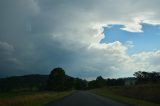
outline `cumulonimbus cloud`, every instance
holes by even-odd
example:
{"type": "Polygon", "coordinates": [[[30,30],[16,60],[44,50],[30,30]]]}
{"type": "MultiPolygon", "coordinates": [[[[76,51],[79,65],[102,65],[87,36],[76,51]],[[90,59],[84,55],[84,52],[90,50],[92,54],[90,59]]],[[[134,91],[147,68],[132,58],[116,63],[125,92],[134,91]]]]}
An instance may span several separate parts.
{"type": "MultiPolygon", "coordinates": [[[[158,56],[157,51],[152,51],[153,56],[148,53],[141,54],[141,53],[134,54],[130,56],[127,52],[129,45],[125,45],[118,41],[109,43],[100,43],[101,41],[106,35],[103,34],[103,27],[107,27],[114,24],[119,24],[124,26],[123,30],[131,32],[143,32],[141,23],[144,23],[156,25],[160,24],[159,6],[160,2],[159,0],[140,0],[142,1],[134,0],[81,0],[79,1],[71,0],[68,1],[64,0],[14,0],[10,1],[6,0],[7,1],[0,1],[0,16],[2,17],[0,20],[0,36],[1,42],[7,42],[14,47],[14,52],[12,52],[12,56],[10,57],[13,63],[18,61],[20,63],[14,66],[10,69],[4,67],[4,64],[0,65],[0,72],[2,69],[4,74],[6,70],[10,73],[8,70],[13,70],[12,72],[17,74],[30,73],[48,73],[53,67],[60,66],[65,68],[69,74],[72,74],[76,76],[87,77],[94,77],[101,74],[105,76],[131,76],[134,72],[142,69],[149,71],[158,71],[159,64],[156,64],[158,60],[153,57],[158,56]],[[138,56],[140,55],[149,55],[151,59],[144,60],[148,62],[146,63],[143,61],[138,61],[146,56],[138,56]],[[157,68],[152,68],[153,64],[157,68]],[[149,67],[150,67],[150,70],[144,69],[149,67]],[[18,66],[19,67],[19,71],[16,71],[18,66]]],[[[3,63],[7,57],[5,57],[4,61],[0,61],[3,63]]]]}

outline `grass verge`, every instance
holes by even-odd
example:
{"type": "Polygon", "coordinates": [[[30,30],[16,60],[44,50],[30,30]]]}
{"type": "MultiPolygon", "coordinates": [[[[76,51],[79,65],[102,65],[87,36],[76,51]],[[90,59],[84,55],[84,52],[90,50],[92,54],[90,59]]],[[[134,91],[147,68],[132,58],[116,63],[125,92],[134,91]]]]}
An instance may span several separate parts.
{"type": "Polygon", "coordinates": [[[51,101],[55,101],[59,99],[69,95],[73,93],[73,91],[67,91],[63,92],[36,92],[20,93],[8,93],[4,94],[4,93],[0,95],[0,106],[43,106],[47,103],[51,101]]]}
{"type": "Polygon", "coordinates": [[[122,96],[115,94],[108,89],[106,88],[99,88],[101,89],[97,89],[91,90],[91,92],[96,94],[99,95],[112,99],[120,102],[128,104],[132,106],[160,106],[159,104],[157,104],[150,102],[142,100],[131,98],[123,96],[122,96]]]}

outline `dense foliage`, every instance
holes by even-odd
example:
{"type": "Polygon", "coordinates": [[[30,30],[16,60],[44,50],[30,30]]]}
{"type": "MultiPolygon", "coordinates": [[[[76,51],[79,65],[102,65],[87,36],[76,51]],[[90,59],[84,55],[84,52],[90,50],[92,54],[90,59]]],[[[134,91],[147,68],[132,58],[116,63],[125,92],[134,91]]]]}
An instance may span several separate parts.
{"type": "Polygon", "coordinates": [[[49,90],[56,90],[56,91],[60,90],[61,91],[65,89],[65,85],[64,85],[66,80],[65,71],[61,68],[56,68],[52,70],[49,76],[47,85],[49,90]]]}
{"type": "Polygon", "coordinates": [[[156,83],[160,83],[160,73],[156,72],[147,72],[139,71],[134,73],[135,78],[128,78],[110,79],[105,79],[101,76],[97,76],[96,80],[87,81],[79,78],[76,78],[66,75],[64,69],[60,68],[56,68],[52,70],[49,75],[29,75],[13,77],[3,78],[0,79],[0,92],[11,91],[30,91],[45,90],[60,91],[76,89],[79,90],[83,90],[96,88],[100,88],[106,86],[117,86],[132,85],[137,84],[156,83]],[[137,83],[134,83],[135,82],[137,83]]]}
{"type": "Polygon", "coordinates": [[[136,75],[137,80],[137,84],[150,83],[159,83],[160,79],[160,72],[151,72],[137,71],[139,72],[135,72],[134,75],[135,77],[136,75]]]}
{"type": "Polygon", "coordinates": [[[61,68],[56,68],[52,70],[49,76],[47,85],[48,89],[49,90],[60,91],[72,89],[76,89],[80,90],[84,89],[82,90],[86,89],[87,85],[87,81],[83,80],[79,78],[74,78],[65,74],[65,71],[61,68]]]}
{"type": "Polygon", "coordinates": [[[46,86],[47,78],[48,80],[48,75],[26,75],[24,76],[18,76],[5,78],[1,78],[0,81],[0,92],[11,91],[30,91],[41,90],[45,89],[44,86],[46,86]]]}

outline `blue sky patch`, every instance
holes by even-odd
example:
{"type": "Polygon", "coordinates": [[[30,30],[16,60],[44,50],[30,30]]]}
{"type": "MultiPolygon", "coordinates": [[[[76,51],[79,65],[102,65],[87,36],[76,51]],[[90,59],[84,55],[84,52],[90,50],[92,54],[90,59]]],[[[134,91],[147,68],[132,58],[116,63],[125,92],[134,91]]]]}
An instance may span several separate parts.
{"type": "Polygon", "coordinates": [[[110,27],[105,27],[104,30],[105,38],[100,42],[103,43],[109,43],[113,42],[118,41],[122,42],[124,44],[128,41],[132,41],[134,46],[135,47],[131,48],[128,50],[129,54],[130,54],[146,51],[151,51],[160,49],[160,25],[156,25],[144,24],[143,22],[142,27],[143,32],[130,32],[123,30],[120,29],[124,27],[123,25],[110,25],[110,27]]]}

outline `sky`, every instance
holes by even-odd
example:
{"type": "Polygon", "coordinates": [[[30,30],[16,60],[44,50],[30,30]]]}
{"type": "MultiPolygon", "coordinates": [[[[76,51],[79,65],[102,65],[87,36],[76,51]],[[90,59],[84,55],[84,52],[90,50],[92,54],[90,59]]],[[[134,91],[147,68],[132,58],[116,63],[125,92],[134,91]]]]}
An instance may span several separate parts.
{"type": "Polygon", "coordinates": [[[110,27],[105,27],[104,30],[104,35],[106,35],[106,37],[100,41],[102,42],[100,43],[109,43],[117,41],[119,41],[124,44],[128,44],[128,43],[132,45],[130,49],[128,50],[128,54],[131,55],[135,53],[138,53],[146,51],[147,53],[147,51],[151,51],[160,50],[160,25],[154,25],[141,23],[143,32],[130,32],[122,30],[120,29],[124,27],[123,25],[110,25],[110,27]]]}
{"type": "Polygon", "coordinates": [[[159,8],[160,0],[0,0],[0,77],[4,77],[16,75],[33,74],[49,74],[52,69],[58,67],[63,67],[67,74],[75,77],[79,77],[88,79],[92,79],[100,75],[106,78],[131,77],[135,71],[145,71],[150,72],[155,71],[160,72],[160,6],[159,8]]]}

